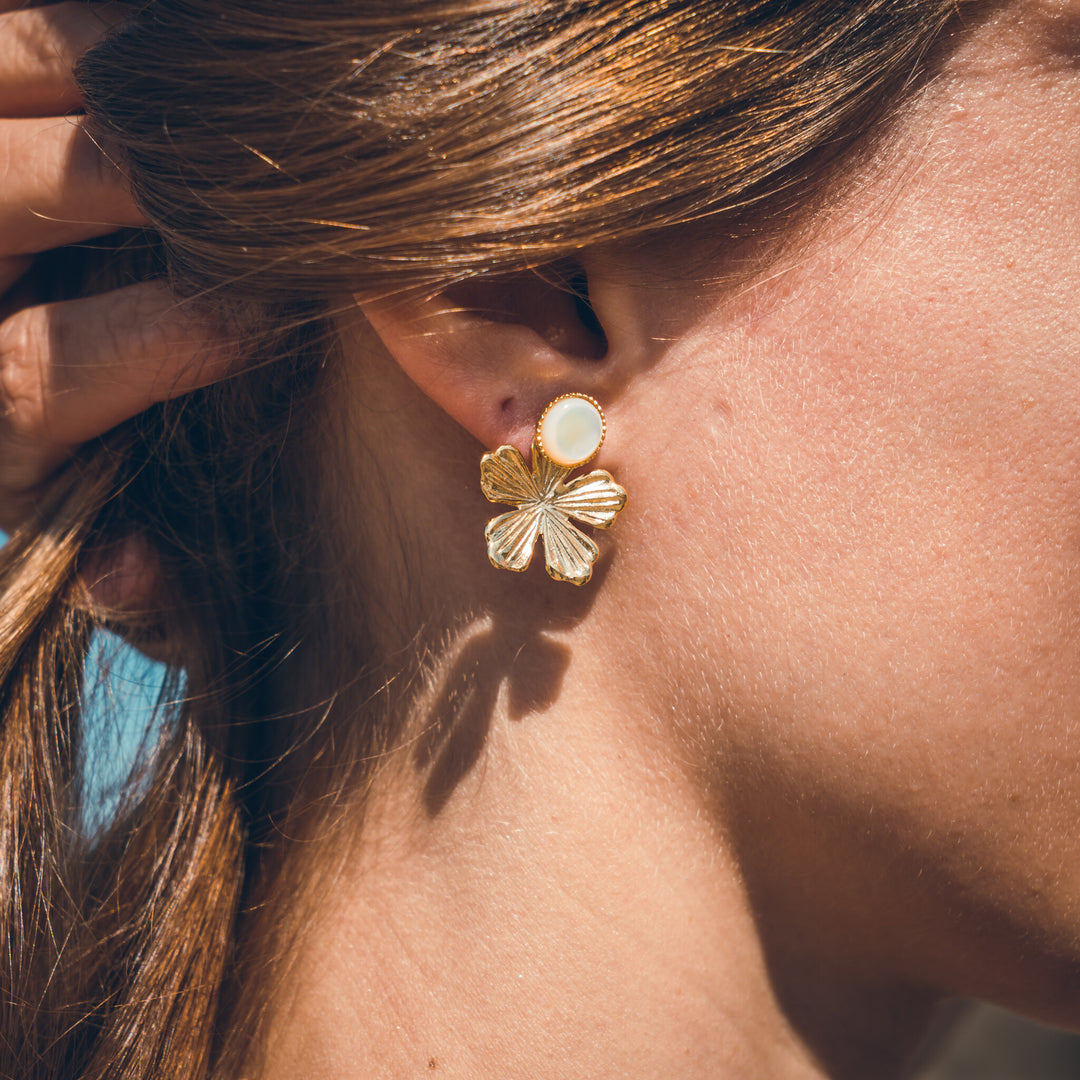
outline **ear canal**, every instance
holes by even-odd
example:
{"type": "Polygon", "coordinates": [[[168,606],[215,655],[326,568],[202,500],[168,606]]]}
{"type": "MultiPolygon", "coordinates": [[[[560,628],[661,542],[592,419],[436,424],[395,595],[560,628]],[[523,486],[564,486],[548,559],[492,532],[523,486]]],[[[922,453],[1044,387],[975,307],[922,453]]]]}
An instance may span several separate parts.
{"type": "Polygon", "coordinates": [[[574,301],[575,310],[583,328],[593,337],[599,358],[606,354],[608,346],[607,336],[592,304],[589,288],[588,274],[583,266],[575,263],[575,269],[568,280],[567,287],[574,301]]]}
{"type": "Polygon", "coordinates": [[[517,324],[528,328],[555,350],[581,361],[595,361],[603,358],[609,348],[605,332],[591,304],[587,273],[579,263],[560,264],[549,267],[526,271],[496,279],[477,278],[450,288],[443,295],[455,308],[476,318],[517,324]]]}

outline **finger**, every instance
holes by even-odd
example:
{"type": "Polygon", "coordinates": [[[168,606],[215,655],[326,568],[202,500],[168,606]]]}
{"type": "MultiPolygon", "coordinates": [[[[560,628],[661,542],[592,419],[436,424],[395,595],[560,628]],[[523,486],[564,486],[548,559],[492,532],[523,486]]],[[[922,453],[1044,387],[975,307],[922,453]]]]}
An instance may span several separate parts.
{"type": "Polygon", "coordinates": [[[101,434],[150,406],[224,377],[234,365],[239,351],[216,336],[215,328],[176,300],[162,284],[146,283],[91,298],[26,308],[0,324],[0,486],[12,504],[16,493],[34,488],[67,458],[75,445],[101,434]]]}
{"type": "Polygon", "coordinates": [[[45,7],[0,14],[0,115],[12,117],[59,116],[80,105],[80,94],[73,75],[73,68],[77,58],[106,33],[108,22],[94,7],[70,1],[45,7]]]}
{"type": "Polygon", "coordinates": [[[155,403],[166,401],[228,375],[236,353],[205,318],[178,301],[165,285],[156,282],[136,285],[94,297],[43,305],[23,310],[0,324],[0,392],[5,399],[0,409],[5,424],[42,442],[68,446],[96,437],[155,403]]]}
{"type": "Polygon", "coordinates": [[[7,120],[0,122],[0,255],[26,255],[102,235],[124,226],[141,225],[144,219],[134,205],[122,174],[85,132],[78,121],[61,118],[7,120]]]}

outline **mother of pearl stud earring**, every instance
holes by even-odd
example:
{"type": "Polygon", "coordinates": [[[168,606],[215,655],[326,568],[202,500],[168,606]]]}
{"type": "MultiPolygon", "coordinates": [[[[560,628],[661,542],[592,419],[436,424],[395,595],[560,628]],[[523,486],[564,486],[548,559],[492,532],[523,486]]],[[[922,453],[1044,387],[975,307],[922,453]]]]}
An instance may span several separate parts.
{"type": "Polygon", "coordinates": [[[606,422],[599,404],[591,397],[579,394],[567,394],[554,399],[542,413],[536,429],[536,441],[542,453],[556,463],[569,468],[575,468],[590,460],[599,450],[606,435],[606,422]]]}
{"type": "Polygon", "coordinates": [[[489,501],[513,505],[517,508],[490,520],[485,530],[489,560],[498,568],[523,572],[530,563],[537,536],[543,538],[547,573],[554,579],[581,585],[589,580],[600,551],[595,542],[572,523],[571,519],[593,527],[608,528],[627,502],[627,492],[604,470],[597,470],[567,481],[570,472],[596,455],[606,436],[606,424],[600,404],[586,394],[565,394],[552,401],[542,413],[533,438],[530,470],[516,447],[505,445],[484,455],[481,462],[481,488],[489,501]]]}

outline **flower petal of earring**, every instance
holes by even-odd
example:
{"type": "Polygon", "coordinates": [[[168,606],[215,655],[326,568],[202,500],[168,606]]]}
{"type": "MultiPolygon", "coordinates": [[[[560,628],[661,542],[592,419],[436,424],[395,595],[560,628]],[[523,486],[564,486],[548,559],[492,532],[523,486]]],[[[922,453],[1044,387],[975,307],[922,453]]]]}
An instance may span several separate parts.
{"type": "Polygon", "coordinates": [[[627,502],[627,493],[605,470],[596,470],[568,481],[571,471],[596,456],[606,436],[606,423],[599,403],[585,394],[564,394],[550,403],[540,418],[532,442],[530,471],[516,447],[505,445],[484,455],[481,462],[481,488],[490,502],[511,504],[517,508],[490,520],[485,530],[489,559],[496,568],[523,572],[530,564],[537,537],[543,538],[547,572],[553,579],[583,585],[590,579],[599,550],[595,542],[572,523],[571,519],[599,528],[608,528],[627,502]]]}

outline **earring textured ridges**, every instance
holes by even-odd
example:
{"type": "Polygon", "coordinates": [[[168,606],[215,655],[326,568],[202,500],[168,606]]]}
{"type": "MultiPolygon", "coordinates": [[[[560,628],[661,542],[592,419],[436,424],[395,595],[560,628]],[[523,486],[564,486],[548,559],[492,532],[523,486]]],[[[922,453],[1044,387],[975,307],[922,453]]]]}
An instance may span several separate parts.
{"type": "Polygon", "coordinates": [[[595,456],[606,435],[606,423],[600,405],[586,394],[564,394],[550,403],[538,421],[531,448],[531,469],[516,448],[506,444],[484,455],[481,462],[481,488],[490,502],[513,505],[515,509],[489,520],[485,532],[489,559],[496,568],[522,572],[529,566],[537,539],[543,539],[546,570],[552,578],[581,586],[590,580],[600,548],[572,522],[608,529],[627,502],[627,493],[607,471],[599,469],[569,480],[572,470],[595,456]]]}

